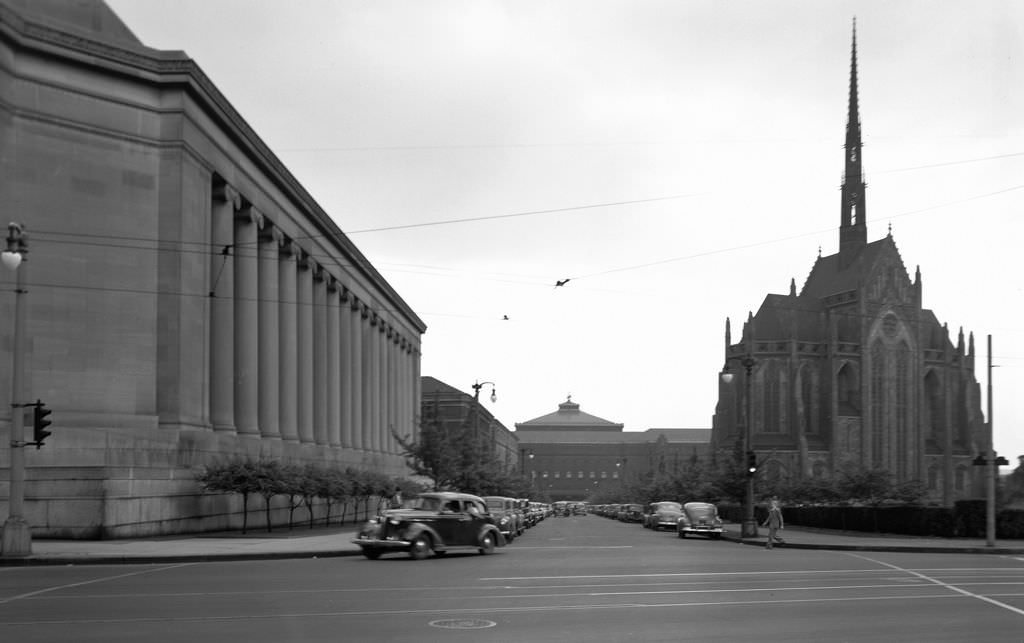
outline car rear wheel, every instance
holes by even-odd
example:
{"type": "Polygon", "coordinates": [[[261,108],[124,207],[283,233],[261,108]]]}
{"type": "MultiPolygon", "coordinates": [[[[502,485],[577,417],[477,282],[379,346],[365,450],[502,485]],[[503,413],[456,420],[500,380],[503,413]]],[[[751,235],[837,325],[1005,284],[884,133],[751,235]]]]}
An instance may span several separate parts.
{"type": "Polygon", "coordinates": [[[409,551],[410,557],[415,560],[421,560],[427,558],[433,554],[431,539],[427,536],[422,534],[417,536],[412,540],[409,551]]]}
{"type": "Polygon", "coordinates": [[[383,554],[379,549],[366,547],[361,551],[365,557],[370,560],[376,560],[383,554]]]}
{"type": "Polygon", "coordinates": [[[684,539],[686,535],[685,532],[681,531],[678,531],[678,538],[683,539],[684,539]]]}
{"type": "Polygon", "coordinates": [[[493,534],[489,533],[485,533],[481,537],[478,549],[481,555],[485,555],[492,554],[495,549],[495,543],[493,534]]]}

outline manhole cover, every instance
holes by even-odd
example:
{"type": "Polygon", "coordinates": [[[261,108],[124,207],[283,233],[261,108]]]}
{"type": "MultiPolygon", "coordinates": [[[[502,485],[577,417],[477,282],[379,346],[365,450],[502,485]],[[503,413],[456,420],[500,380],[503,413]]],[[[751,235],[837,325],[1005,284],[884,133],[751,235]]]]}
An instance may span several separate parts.
{"type": "Polygon", "coordinates": [[[496,622],[488,620],[476,619],[447,619],[443,620],[430,621],[429,625],[435,627],[449,629],[483,629],[496,626],[496,622]]]}

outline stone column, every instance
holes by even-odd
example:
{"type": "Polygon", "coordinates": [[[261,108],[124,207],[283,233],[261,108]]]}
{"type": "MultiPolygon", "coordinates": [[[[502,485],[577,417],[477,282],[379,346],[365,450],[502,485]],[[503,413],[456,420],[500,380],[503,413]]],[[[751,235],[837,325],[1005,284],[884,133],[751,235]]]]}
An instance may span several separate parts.
{"type": "Polygon", "coordinates": [[[234,254],[234,227],[235,213],[241,206],[240,194],[226,183],[215,188],[213,194],[212,229],[211,240],[213,253],[210,268],[210,403],[210,422],[214,430],[229,433],[235,433],[234,412],[234,254]]]}
{"type": "Polygon", "coordinates": [[[339,384],[341,433],[341,443],[343,447],[354,448],[353,415],[353,369],[352,315],[351,306],[352,294],[347,288],[341,287],[339,295],[339,340],[340,380],[339,384]]]}
{"type": "Polygon", "coordinates": [[[376,331],[374,320],[370,315],[368,307],[364,304],[361,309],[362,321],[360,326],[362,351],[361,352],[361,391],[362,395],[361,420],[363,439],[363,450],[368,451],[373,450],[373,393],[374,389],[373,382],[373,357],[374,335],[376,331]]]}
{"type": "Polygon", "coordinates": [[[279,428],[282,439],[291,442],[298,442],[298,318],[297,295],[297,259],[293,242],[285,239],[280,246],[279,275],[279,349],[280,370],[279,385],[279,428]]]}
{"type": "Polygon", "coordinates": [[[279,248],[284,236],[270,221],[266,221],[259,242],[258,270],[259,282],[259,317],[258,324],[259,346],[259,395],[258,404],[260,433],[263,438],[280,438],[279,420],[280,408],[279,400],[280,350],[279,323],[280,319],[279,266],[279,248]]]}
{"type": "Polygon", "coordinates": [[[420,430],[419,421],[422,412],[421,407],[421,403],[422,395],[421,390],[422,384],[420,370],[420,352],[418,344],[414,344],[411,355],[412,359],[413,379],[414,394],[413,399],[414,422],[412,427],[413,431],[413,438],[418,440],[420,430]]]}
{"type": "Polygon", "coordinates": [[[364,407],[363,384],[365,380],[363,366],[363,321],[361,304],[353,293],[350,304],[351,367],[350,365],[351,380],[352,410],[351,416],[352,422],[353,448],[358,449],[366,449],[366,444],[364,440],[364,407]]]}
{"type": "Polygon", "coordinates": [[[340,340],[339,295],[340,286],[334,278],[329,278],[327,284],[326,331],[327,383],[327,442],[330,446],[337,447],[341,445],[341,361],[340,340]]]}
{"type": "Polygon", "coordinates": [[[383,402],[384,387],[382,381],[384,372],[383,363],[383,351],[385,326],[383,318],[377,316],[376,320],[377,324],[373,333],[372,362],[373,412],[372,410],[373,438],[373,447],[375,451],[382,452],[385,446],[383,438],[384,431],[383,420],[384,411],[383,402]]]}
{"type": "Polygon", "coordinates": [[[326,334],[327,314],[327,293],[326,274],[321,265],[317,267],[314,274],[313,291],[313,317],[314,411],[314,435],[315,443],[319,445],[327,445],[327,400],[328,394],[327,371],[327,338],[326,334]]]}
{"type": "Polygon", "coordinates": [[[315,262],[303,249],[299,257],[297,281],[298,343],[297,369],[298,403],[298,432],[300,443],[314,443],[314,406],[313,383],[314,377],[313,342],[314,338],[313,317],[313,274],[315,270],[315,262]]]}
{"type": "Polygon", "coordinates": [[[234,389],[234,411],[237,434],[259,435],[258,395],[259,391],[258,278],[258,235],[264,224],[262,215],[251,205],[242,209],[235,221],[236,254],[235,259],[235,322],[234,345],[235,368],[234,389]]]}

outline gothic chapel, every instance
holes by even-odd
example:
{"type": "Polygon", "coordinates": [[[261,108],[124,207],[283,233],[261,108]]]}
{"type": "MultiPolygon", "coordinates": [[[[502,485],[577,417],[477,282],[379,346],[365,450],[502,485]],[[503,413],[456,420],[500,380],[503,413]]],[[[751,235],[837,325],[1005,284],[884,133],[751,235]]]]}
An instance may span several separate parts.
{"type": "Polygon", "coordinates": [[[769,481],[794,477],[832,477],[847,463],[889,472],[897,483],[917,479],[927,484],[928,500],[945,504],[981,494],[980,477],[972,471],[972,457],[987,445],[976,377],[973,333],[966,342],[961,329],[955,345],[932,311],[922,307],[922,282],[919,268],[911,281],[891,234],[868,243],[866,223],[866,185],[862,168],[861,125],[858,112],[856,30],[854,25],[840,218],[838,253],[828,256],[818,256],[799,294],[793,281],[788,295],[768,294],[757,313],[748,316],[738,343],[733,342],[728,318],[725,331],[725,364],[736,377],[728,384],[719,379],[719,399],[713,421],[712,448],[719,451],[743,447],[747,407],[751,414],[750,445],[769,481]],[[748,389],[743,359],[751,357],[748,389]]]}

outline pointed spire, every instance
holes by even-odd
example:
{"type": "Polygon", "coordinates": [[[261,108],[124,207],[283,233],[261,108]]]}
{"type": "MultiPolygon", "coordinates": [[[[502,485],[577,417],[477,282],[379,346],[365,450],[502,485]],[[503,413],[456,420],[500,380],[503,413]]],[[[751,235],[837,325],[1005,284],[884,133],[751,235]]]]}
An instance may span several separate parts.
{"type": "Polygon", "coordinates": [[[789,293],[791,297],[796,297],[796,293],[795,278],[791,278],[790,291],[790,293],[789,293]]]}
{"type": "Polygon", "coordinates": [[[848,116],[844,149],[844,173],[841,191],[840,262],[842,267],[848,266],[866,243],[866,199],[862,165],[862,140],[859,110],[856,34],[856,21],[854,17],[851,54],[848,116]]]}
{"type": "Polygon", "coordinates": [[[969,335],[969,357],[974,358],[975,356],[975,345],[973,331],[971,331],[969,335]]]}
{"type": "Polygon", "coordinates": [[[957,350],[960,355],[964,355],[965,345],[965,340],[963,327],[961,326],[959,330],[957,348],[957,350]]]}
{"type": "Polygon", "coordinates": [[[728,353],[728,350],[731,345],[731,322],[729,317],[727,317],[725,327],[725,342],[726,350],[728,353]]]}

